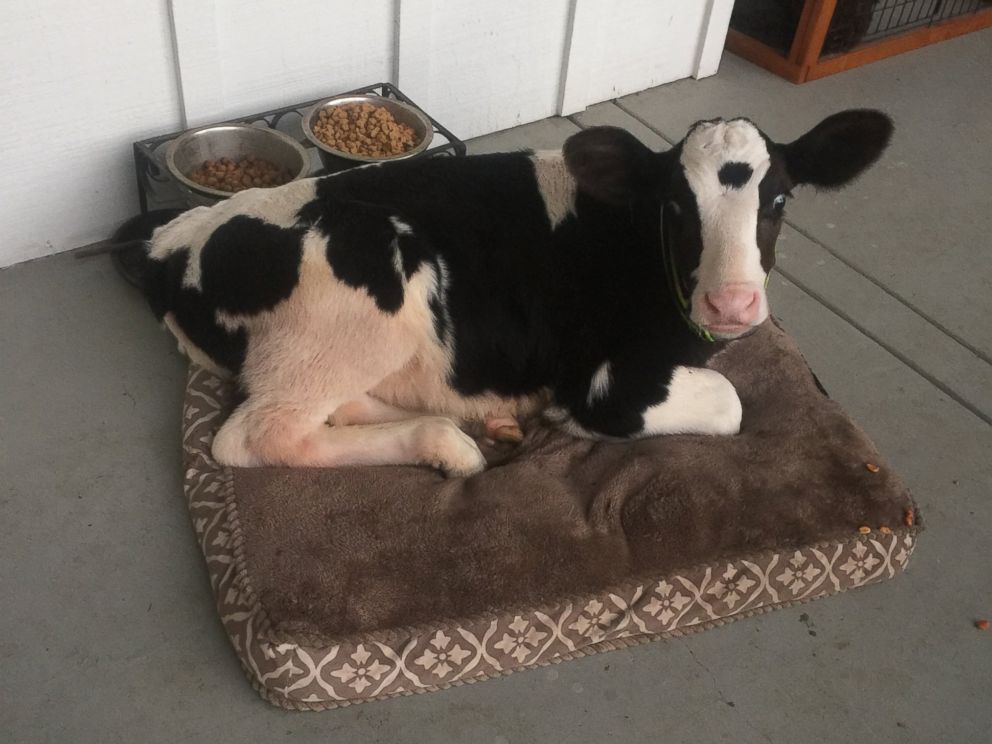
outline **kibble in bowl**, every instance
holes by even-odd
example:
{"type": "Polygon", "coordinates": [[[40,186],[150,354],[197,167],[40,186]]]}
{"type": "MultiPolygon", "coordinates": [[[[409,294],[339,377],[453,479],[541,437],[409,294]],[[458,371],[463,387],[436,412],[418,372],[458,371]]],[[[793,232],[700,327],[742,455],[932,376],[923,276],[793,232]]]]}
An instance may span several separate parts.
{"type": "Polygon", "coordinates": [[[175,181],[182,186],[190,206],[214,203],[244,189],[275,187],[308,175],[310,159],[302,146],[290,136],[276,130],[244,124],[224,124],[188,131],[170,143],[165,154],[166,167],[175,181]]]}
{"type": "Polygon", "coordinates": [[[416,145],[415,131],[409,125],[398,122],[386,107],[363,102],[355,102],[321,109],[313,126],[314,135],[331,148],[351,154],[377,158],[389,158],[406,153],[416,145]]]}
{"type": "Polygon", "coordinates": [[[250,188],[267,188],[283,185],[293,179],[287,169],[280,167],[265,159],[249,156],[240,160],[234,160],[225,157],[215,160],[207,160],[194,169],[188,176],[193,181],[203,186],[233,193],[250,188]]]}
{"type": "Polygon", "coordinates": [[[416,157],[427,149],[433,136],[433,128],[427,116],[417,108],[395,99],[368,94],[333,97],[320,102],[313,107],[304,118],[304,133],[317,148],[325,168],[332,172],[359,164],[416,157]]]}

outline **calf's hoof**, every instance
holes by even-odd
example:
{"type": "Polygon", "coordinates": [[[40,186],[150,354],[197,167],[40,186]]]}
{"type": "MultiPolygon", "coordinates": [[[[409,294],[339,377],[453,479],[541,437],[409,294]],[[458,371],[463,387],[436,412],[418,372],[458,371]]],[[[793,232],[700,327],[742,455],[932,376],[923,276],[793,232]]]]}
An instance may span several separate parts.
{"type": "Polygon", "coordinates": [[[486,467],[486,461],[475,441],[461,430],[452,420],[440,417],[432,417],[421,423],[416,432],[417,444],[424,462],[440,470],[448,477],[467,477],[483,471],[486,467]]]}
{"type": "Polygon", "coordinates": [[[523,441],[524,437],[523,431],[518,423],[514,418],[508,417],[500,417],[487,419],[486,424],[486,433],[489,438],[496,442],[515,444],[519,444],[523,441]]]}

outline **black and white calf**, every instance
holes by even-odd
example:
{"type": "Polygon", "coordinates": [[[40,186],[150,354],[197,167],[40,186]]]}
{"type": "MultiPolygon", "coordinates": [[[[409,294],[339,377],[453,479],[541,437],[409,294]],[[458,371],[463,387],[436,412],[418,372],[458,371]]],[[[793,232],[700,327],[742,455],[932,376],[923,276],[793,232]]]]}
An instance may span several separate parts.
{"type": "Polygon", "coordinates": [[[888,143],[892,124],[881,112],[858,110],[833,115],[791,144],[776,144],[746,119],[699,121],[673,150],[656,154],[620,128],[590,128],[571,137],[561,151],[428,159],[364,168],[275,188],[247,190],[212,208],[195,208],[156,230],[147,248],[146,287],[153,308],[194,362],[235,375],[246,397],[219,431],[212,449],[219,462],[238,466],[426,463],[454,475],[471,475],[485,466],[477,445],[455,422],[486,421],[492,431],[539,410],[579,437],[630,438],[672,433],[736,434],[742,421],[740,399],[726,377],[701,367],[722,342],[742,336],[767,318],[766,282],[786,200],[795,186],[841,187],[874,162],[888,143]]]}

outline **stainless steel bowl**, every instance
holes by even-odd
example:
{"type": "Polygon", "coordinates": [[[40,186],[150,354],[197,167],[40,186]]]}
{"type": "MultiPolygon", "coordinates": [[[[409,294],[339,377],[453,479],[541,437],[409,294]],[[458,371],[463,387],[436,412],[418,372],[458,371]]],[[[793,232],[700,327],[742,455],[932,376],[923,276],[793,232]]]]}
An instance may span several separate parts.
{"type": "Polygon", "coordinates": [[[226,158],[240,160],[250,156],[264,159],[287,170],[295,180],[305,177],[309,170],[309,160],[306,150],[297,142],[287,135],[274,129],[262,128],[246,124],[225,124],[205,127],[188,131],[171,142],[165,152],[166,168],[188,194],[191,205],[212,204],[231,196],[232,192],[216,189],[196,183],[189,178],[188,174],[205,161],[226,158]]]}
{"type": "Polygon", "coordinates": [[[432,125],[428,117],[420,110],[396,99],[370,94],[336,96],[323,100],[314,105],[303,117],[303,131],[308,140],[317,147],[322,164],[330,173],[361,164],[386,162],[414,158],[423,154],[429,146],[434,134],[432,125]],[[413,130],[417,144],[407,152],[398,155],[386,157],[374,157],[352,154],[331,147],[318,138],[313,131],[313,125],[322,110],[329,109],[346,104],[367,103],[387,109],[397,122],[410,126],[413,130]]]}

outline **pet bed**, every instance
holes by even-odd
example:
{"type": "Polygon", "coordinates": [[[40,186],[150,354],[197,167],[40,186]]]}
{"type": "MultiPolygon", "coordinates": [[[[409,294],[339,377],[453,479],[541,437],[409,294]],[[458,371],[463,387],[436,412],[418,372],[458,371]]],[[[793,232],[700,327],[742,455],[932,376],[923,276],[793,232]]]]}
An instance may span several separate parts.
{"type": "Polygon", "coordinates": [[[289,709],[316,710],[442,688],[710,627],[736,619],[891,578],[906,567],[920,529],[919,516],[909,493],[863,433],[821,388],[791,339],[770,322],[749,337],[731,344],[711,362],[738,387],[745,411],[741,434],[735,437],[669,436],[628,443],[580,441],[540,425],[529,426],[519,449],[487,451],[492,467],[476,477],[450,480],[427,468],[231,469],[218,466],[210,456],[211,439],[235,400],[231,387],[200,367],[190,369],[183,418],[186,497],[224,627],[253,686],[270,702],[289,709]]]}

